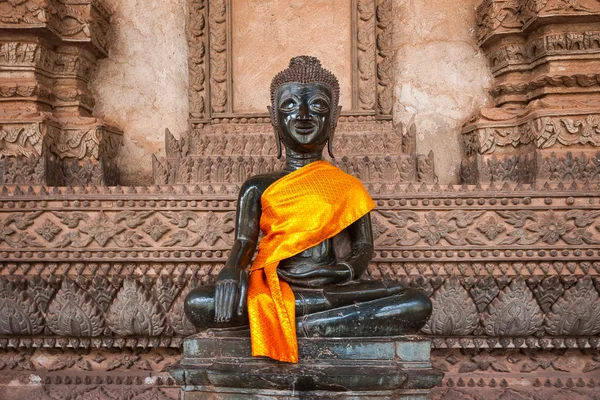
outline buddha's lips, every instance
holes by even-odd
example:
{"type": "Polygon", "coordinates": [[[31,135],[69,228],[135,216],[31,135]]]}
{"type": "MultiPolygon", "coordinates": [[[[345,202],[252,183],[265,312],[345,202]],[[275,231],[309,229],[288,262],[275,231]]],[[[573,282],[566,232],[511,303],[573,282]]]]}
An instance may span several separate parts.
{"type": "Polygon", "coordinates": [[[306,135],[312,133],[316,128],[317,127],[313,124],[295,124],[294,127],[295,132],[302,135],[306,135]]]}

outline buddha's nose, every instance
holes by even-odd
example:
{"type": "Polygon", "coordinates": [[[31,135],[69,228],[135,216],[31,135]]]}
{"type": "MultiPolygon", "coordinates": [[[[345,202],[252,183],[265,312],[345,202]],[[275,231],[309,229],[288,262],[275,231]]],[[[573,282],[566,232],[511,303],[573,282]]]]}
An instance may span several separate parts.
{"type": "Polygon", "coordinates": [[[308,104],[304,103],[301,103],[299,107],[298,116],[297,115],[297,120],[302,121],[309,121],[311,120],[311,116],[310,116],[308,104]]]}

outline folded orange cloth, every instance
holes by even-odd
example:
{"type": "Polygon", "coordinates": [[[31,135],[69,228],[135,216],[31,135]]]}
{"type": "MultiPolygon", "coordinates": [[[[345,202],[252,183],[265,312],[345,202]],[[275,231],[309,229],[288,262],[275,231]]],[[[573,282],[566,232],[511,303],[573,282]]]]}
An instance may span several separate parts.
{"type": "Polygon", "coordinates": [[[375,204],[359,180],[324,161],[315,161],[279,179],[266,189],[261,198],[262,212],[260,220],[260,227],[264,235],[258,247],[258,254],[250,269],[251,273],[248,294],[248,308],[253,356],[266,356],[280,361],[298,362],[298,349],[296,335],[294,294],[287,282],[280,282],[276,271],[280,261],[304,251],[337,234],[373,209],[375,204]]]}

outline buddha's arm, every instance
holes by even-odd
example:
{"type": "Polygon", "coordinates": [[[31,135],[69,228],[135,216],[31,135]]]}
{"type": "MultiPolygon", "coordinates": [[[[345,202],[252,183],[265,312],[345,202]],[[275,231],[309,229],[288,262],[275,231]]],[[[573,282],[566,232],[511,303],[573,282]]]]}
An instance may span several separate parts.
{"type": "Polygon", "coordinates": [[[349,266],[352,272],[352,280],[360,278],[367,268],[373,256],[374,249],[372,227],[371,221],[369,212],[347,228],[350,236],[351,244],[351,252],[348,258],[341,262],[349,266]]]}
{"type": "Polygon", "coordinates": [[[224,267],[218,275],[215,288],[215,322],[229,322],[235,310],[238,315],[242,314],[245,307],[248,284],[248,276],[246,269],[249,264],[256,249],[259,235],[261,206],[259,189],[254,185],[248,182],[243,185],[238,199],[236,219],[235,240],[228,258],[224,267]],[[236,299],[239,291],[239,300],[236,305],[236,299]]]}

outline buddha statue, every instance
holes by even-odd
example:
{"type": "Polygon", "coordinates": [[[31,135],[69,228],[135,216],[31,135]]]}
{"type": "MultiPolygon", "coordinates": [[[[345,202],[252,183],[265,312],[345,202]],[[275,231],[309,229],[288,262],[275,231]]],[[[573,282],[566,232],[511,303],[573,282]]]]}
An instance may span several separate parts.
{"type": "Polygon", "coordinates": [[[422,291],[406,288],[396,282],[362,279],[374,252],[372,228],[369,212],[375,205],[359,180],[323,160],[323,152],[326,146],[332,159],[334,134],[340,112],[338,80],[332,73],[322,68],[319,60],[308,55],[291,58],[289,67],[275,76],[271,84],[271,104],[268,108],[275,133],[279,158],[284,147],[286,156],[284,169],[250,177],[241,188],[237,204],[235,241],[227,261],[216,280],[216,284],[197,287],[188,294],[184,304],[186,317],[200,329],[223,328],[213,331],[221,335],[251,335],[252,356],[267,356],[280,361],[298,362],[297,337],[365,337],[396,336],[415,333],[423,327],[431,313],[431,301],[422,291]],[[260,230],[264,235],[259,244],[260,230]]]}

